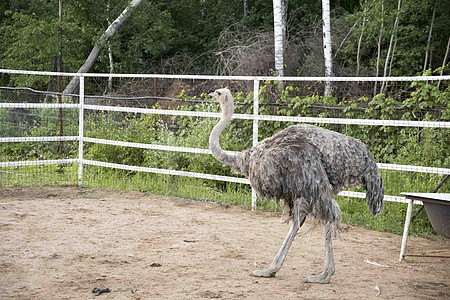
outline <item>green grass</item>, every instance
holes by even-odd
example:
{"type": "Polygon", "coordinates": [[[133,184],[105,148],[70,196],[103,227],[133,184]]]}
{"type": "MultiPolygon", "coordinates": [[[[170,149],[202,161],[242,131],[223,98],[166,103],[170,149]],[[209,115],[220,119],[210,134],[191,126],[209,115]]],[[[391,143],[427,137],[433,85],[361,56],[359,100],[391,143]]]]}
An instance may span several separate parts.
{"type": "Polygon", "coordinates": [[[77,185],[77,180],[78,164],[65,164],[63,165],[50,165],[32,166],[6,167],[0,168],[0,188],[6,187],[42,186],[45,185],[77,185]]]}
{"type": "Polygon", "coordinates": [[[106,188],[122,190],[132,190],[155,194],[184,197],[202,200],[213,201],[235,205],[251,206],[251,191],[247,185],[233,183],[225,185],[221,188],[214,187],[210,180],[168,175],[149,173],[118,170],[93,166],[85,166],[83,181],[83,186],[93,188],[106,188]]]}

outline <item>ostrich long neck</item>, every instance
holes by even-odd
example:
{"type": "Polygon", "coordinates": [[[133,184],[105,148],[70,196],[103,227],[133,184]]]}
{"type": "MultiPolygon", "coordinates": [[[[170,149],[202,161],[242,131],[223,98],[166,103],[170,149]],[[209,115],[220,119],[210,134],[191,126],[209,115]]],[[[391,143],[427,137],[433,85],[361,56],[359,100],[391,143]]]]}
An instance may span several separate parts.
{"type": "Polygon", "coordinates": [[[213,156],[219,161],[224,164],[231,167],[235,167],[236,159],[235,155],[231,154],[227,154],[221,147],[219,141],[220,136],[225,127],[227,126],[231,119],[234,110],[232,102],[230,103],[221,104],[222,112],[222,117],[213,129],[210,135],[209,143],[209,147],[211,151],[213,156]]]}

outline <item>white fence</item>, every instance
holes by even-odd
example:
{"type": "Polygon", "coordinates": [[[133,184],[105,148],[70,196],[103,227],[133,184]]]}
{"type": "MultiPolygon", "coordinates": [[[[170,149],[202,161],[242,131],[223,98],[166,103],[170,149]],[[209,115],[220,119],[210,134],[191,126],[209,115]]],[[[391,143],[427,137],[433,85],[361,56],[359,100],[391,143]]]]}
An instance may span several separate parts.
{"type": "MultiPolygon", "coordinates": [[[[56,108],[77,109],[79,114],[79,122],[78,136],[9,137],[0,137],[0,144],[14,142],[43,142],[66,141],[78,141],[78,158],[73,158],[53,160],[13,161],[0,162],[0,168],[17,166],[78,163],[78,180],[80,187],[83,183],[83,165],[89,165],[120,169],[134,171],[193,177],[197,178],[249,184],[247,179],[242,178],[165,169],[152,168],[112,163],[90,160],[85,158],[83,148],[85,143],[94,143],[154,150],[182,152],[209,155],[210,151],[208,149],[128,142],[86,137],[84,133],[84,111],[108,111],[175,116],[187,116],[213,118],[219,118],[222,114],[207,112],[174,110],[168,109],[157,109],[85,104],[85,79],[90,78],[112,77],[121,78],[156,78],[200,80],[224,80],[253,82],[253,114],[234,114],[233,119],[253,120],[253,144],[258,143],[258,121],[275,121],[298,122],[322,124],[337,124],[375,126],[395,126],[421,128],[443,128],[450,129],[450,122],[390,120],[327,118],[297,117],[293,116],[261,115],[259,111],[259,97],[260,83],[269,80],[290,81],[294,82],[303,81],[326,82],[345,82],[352,81],[365,82],[386,81],[390,82],[401,81],[450,81],[450,76],[432,77],[406,77],[384,78],[362,77],[355,78],[343,77],[335,77],[331,78],[321,77],[308,78],[302,77],[286,77],[282,78],[268,77],[180,75],[168,75],[154,74],[150,75],[136,74],[97,74],[87,73],[81,74],[69,73],[37,72],[0,69],[0,73],[45,76],[78,76],[80,81],[79,103],[72,104],[62,103],[8,103],[0,102],[0,108],[56,108]]],[[[443,175],[450,174],[450,169],[437,166],[433,167],[391,164],[380,162],[378,165],[381,169],[436,174],[443,175]]],[[[339,195],[361,198],[365,197],[365,193],[345,191],[339,195]]],[[[406,202],[402,196],[385,195],[385,201],[406,202]]],[[[254,208],[256,198],[253,192],[252,204],[254,208]]]]}

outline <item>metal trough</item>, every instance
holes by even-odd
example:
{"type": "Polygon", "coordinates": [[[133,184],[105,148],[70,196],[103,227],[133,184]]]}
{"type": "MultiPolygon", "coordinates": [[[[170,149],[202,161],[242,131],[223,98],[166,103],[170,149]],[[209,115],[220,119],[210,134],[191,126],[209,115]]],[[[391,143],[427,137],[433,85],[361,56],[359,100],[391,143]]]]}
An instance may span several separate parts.
{"type": "Polygon", "coordinates": [[[409,198],[415,200],[419,200],[423,202],[426,212],[431,223],[436,232],[450,239],[450,194],[440,193],[404,193],[409,198]]]}
{"type": "Polygon", "coordinates": [[[429,219],[433,227],[437,232],[445,237],[450,239],[450,199],[446,200],[434,201],[424,201],[422,200],[429,219]]]}
{"type": "Polygon", "coordinates": [[[405,225],[402,240],[399,261],[401,262],[406,255],[406,246],[412,211],[413,201],[417,200],[423,203],[429,219],[433,227],[437,232],[445,237],[450,239],[450,194],[436,193],[402,193],[406,198],[408,202],[408,206],[405,221],[405,225]]]}

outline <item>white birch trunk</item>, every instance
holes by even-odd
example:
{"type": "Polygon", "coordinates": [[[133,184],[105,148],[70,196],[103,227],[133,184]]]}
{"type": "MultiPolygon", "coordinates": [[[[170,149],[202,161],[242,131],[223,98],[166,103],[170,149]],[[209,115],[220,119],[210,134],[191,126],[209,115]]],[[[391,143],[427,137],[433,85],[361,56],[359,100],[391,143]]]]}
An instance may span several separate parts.
{"type": "MultiPolygon", "coordinates": [[[[113,58],[111,45],[109,41],[108,42],[108,49],[109,67],[109,73],[112,74],[114,70],[113,58]]],[[[113,79],[111,75],[108,79],[108,92],[111,92],[112,90],[112,85],[113,79]]],[[[108,0],[107,7],[107,14],[108,12],[107,18],[108,26],[111,26],[111,23],[109,18],[110,2],[109,0],[108,0]]]]}
{"type": "Polygon", "coordinates": [[[357,52],[357,67],[356,76],[359,76],[360,66],[360,52],[363,35],[365,27],[366,18],[366,14],[367,8],[364,8],[363,14],[362,19],[363,17],[361,33],[358,41],[357,52]]]}
{"type": "Polygon", "coordinates": [[[284,41],[283,37],[284,37],[283,33],[284,33],[283,27],[282,16],[282,7],[281,0],[273,0],[274,24],[274,30],[275,64],[275,71],[277,76],[284,76],[284,41]]]}
{"type": "Polygon", "coordinates": [[[243,0],[243,9],[244,17],[247,17],[248,15],[248,0],[243,0]]]}
{"type": "Polygon", "coordinates": [[[397,43],[397,36],[395,36],[394,44],[393,47],[391,56],[389,64],[389,68],[388,77],[392,76],[391,75],[393,61],[395,56],[395,52],[397,43]]]}
{"type": "MultiPolygon", "coordinates": [[[[387,76],[388,68],[390,60],[392,48],[394,40],[394,35],[395,37],[396,33],[398,25],[399,16],[401,9],[401,0],[398,0],[398,7],[395,20],[394,23],[393,31],[391,35],[388,51],[386,58],[384,69],[383,77],[385,77],[387,76]]],[[[381,93],[383,93],[386,81],[385,83],[384,79],[381,87],[380,92],[381,93]]]]}
{"type": "MultiPolygon", "coordinates": [[[[381,7],[381,24],[380,33],[378,39],[377,55],[376,72],[376,77],[380,76],[379,75],[379,68],[381,53],[381,41],[383,33],[384,25],[384,5],[382,2],[381,7]]],[[[372,96],[375,96],[377,92],[377,81],[375,81],[374,86],[374,95],[372,96]]]]}
{"type": "Polygon", "coordinates": [[[423,72],[425,72],[427,68],[429,52],[433,27],[433,23],[434,23],[436,9],[434,8],[431,22],[430,27],[427,43],[426,51],[425,56],[423,70],[423,72]]]}
{"type": "Polygon", "coordinates": [[[341,42],[338,48],[333,56],[333,60],[334,60],[340,51],[342,47],[346,41],[347,39],[353,31],[353,30],[358,23],[359,23],[360,19],[358,19],[352,26],[349,31],[348,31],[346,35],[341,42]]]}
{"type": "MultiPolygon", "coordinates": [[[[442,76],[444,71],[444,67],[445,67],[448,56],[449,51],[450,47],[450,37],[447,44],[446,52],[443,60],[443,61],[440,73],[440,76],[442,76]]],[[[439,88],[441,81],[440,79],[438,82],[438,83],[437,87],[439,88]]]]}
{"type": "MultiPolygon", "coordinates": [[[[88,72],[92,68],[96,61],[101,51],[107,43],[108,39],[115,34],[124,22],[135,8],[140,4],[142,0],[132,0],[117,18],[116,18],[102,35],[99,40],[97,44],[93,48],[87,59],[77,72],[77,73],[81,73],[88,72]]],[[[74,77],[66,87],[63,93],[68,94],[72,94],[79,84],[79,77],[74,77]]]]}
{"type": "MultiPolygon", "coordinates": [[[[109,42],[108,43],[108,49],[109,67],[109,72],[111,75],[114,71],[113,57],[112,53],[112,49],[109,42]]],[[[111,76],[109,77],[108,78],[108,91],[111,92],[113,85],[113,77],[111,76]]]]}
{"type": "MultiPolygon", "coordinates": [[[[331,38],[330,15],[330,5],[329,0],[322,0],[323,25],[323,45],[324,49],[325,67],[325,77],[331,77],[332,73],[332,57],[331,38]]],[[[326,80],[324,96],[329,96],[331,89],[331,82],[326,80]]]]}

